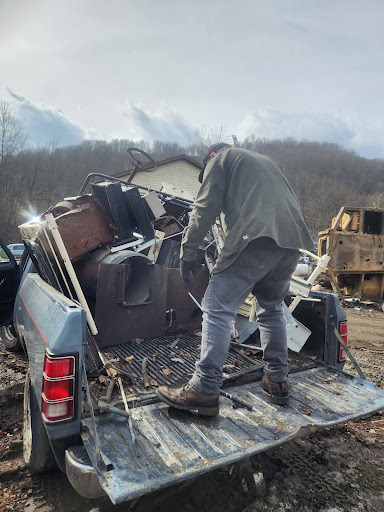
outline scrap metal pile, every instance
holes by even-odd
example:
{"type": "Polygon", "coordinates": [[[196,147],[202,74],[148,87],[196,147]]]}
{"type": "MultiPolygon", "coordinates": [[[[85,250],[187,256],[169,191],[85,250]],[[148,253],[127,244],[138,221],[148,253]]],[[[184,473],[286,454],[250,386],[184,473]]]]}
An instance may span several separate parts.
{"type": "Polygon", "coordinates": [[[201,323],[201,311],[188,292],[197,302],[201,302],[208,280],[208,270],[205,264],[204,251],[200,251],[197,258],[198,270],[191,289],[187,289],[181,278],[179,270],[179,256],[182,233],[188,222],[193,205],[191,201],[161,193],[145,191],[141,194],[137,186],[119,181],[106,181],[93,182],[92,193],[68,199],[58,204],[40,217],[24,224],[19,228],[30,255],[38,271],[44,279],[67,296],[76,299],[79,295],[64,263],[65,258],[53,234],[52,221],[55,225],[97,328],[96,342],[99,347],[121,344],[137,338],[145,339],[176,332],[197,329],[201,323]]]}
{"type": "MultiPolygon", "coordinates": [[[[115,370],[121,377],[125,375],[132,384],[139,380],[143,384],[141,365],[145,358],[150,382],[174,384],[181,382],[192,372],[200,351],[200,339],[192,334],[201,326],[201,303],[213,265],[224,243],[224,235],[219,222],[212,227],[197,255],[197,271],[191,287],[185,285],[179,271],[179,256],[183,230],[188,224],[193,205],[192,201],[163,192],[151,191],[127,182],[103,176],[102,181],[92,182],[92,192],[62,201],[39,217],[20,226],[20,231],[29,254],[40,276],[70,299],[80,303],[86,313],[88,326],[87,345],[95,367],[105,366],[109,375],[115,370]],[[179,342],[174,350],[168,349],[176,338],[179,342]]],[[[285,305],[289,347],[298,352],[311,332],[293,318],[291,312],[303,296],[307,297],[311,287],[311,278],[307,282],[295,277],[294,290],[296,297],[289,310],[285,305]]],[[[255,299],[251,294],[239,309],[232,331],[233,339],[238,343],[244,343],[259,327],[255,316],[255,299]]],[[[228,381],[260,370],[260,353],[249,352],[246,366],[244,366],[244,354],[230,355],[223,370],[228,381]]],[[[313,276],[324,266],[323,262],[313,276]]]]}
{"type": "MultiPolygon", "coordinates": [[[[187,287],[182,280],[179,269],[179,256],[183,230],[188,224],[193,205],[191,201],[164,193],[144,190],[131,184],[109,179],[92,183],[92,193],[64,200],[39,217],[20,226],[20,231],[30,256],[42,278],[70,299],[80,302],[87,314],[88,326],[87,340],[88,362],[94,360],[94,369],[106,369],[108,378],[117,381],[121,378],[127,386],[146,388],[144,375],[148,375],[149,388],[163,384],[179,384],[193,373],[195,361],[199,358],[201,339],[196,332],[201,326],[201,301],[208,283],[209,273],[222,243],[222,235],[218,238],[220,230],[215,228],[207,235],[206,244],[209,250],[199,249],[197,257],[197,271],[191,287],[187,287]]],[[[243,351],[230,353],[223,370],[227,381],[251,374],[261,370],[260,353],[256,351],[246,356],[243,351]]],[[[251,298],[242,310],[239,318],[256,330],[254,305],[251,298]]],[[[249,335],[248,330],[240,329],[245,339],[249,335]]],[[[98,376],[91,386],[95,392],[98,376]]],[[[108,382],[99,382],[103,391],[108,382]]],[[[234,336],[240,337],[234,326],[234,336]]]]}
{"type": "Polygon", "coordinates": [[[331,227],[319,233],[319,257],[326,253],[331,257],[323,283],[329,280],[334,292],[341,298],[346,297],[356,298],[360,300],[375,301],[379,302],[384,310],[384,209],[364,207],[351,207],[343,206],[337,216],[333,219],[331,227]]]}

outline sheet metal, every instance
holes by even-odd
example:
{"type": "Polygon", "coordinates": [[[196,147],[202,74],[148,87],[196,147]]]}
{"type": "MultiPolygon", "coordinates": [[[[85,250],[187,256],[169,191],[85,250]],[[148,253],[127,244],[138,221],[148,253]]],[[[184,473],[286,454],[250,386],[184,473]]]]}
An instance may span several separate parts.
{"type": "Polygon", "coordinates": [[[114,504],[119,503],[180,482],[258,453],[292,439],[316,430],[354,419],[384,408],[384,391],[368,381],[323,368],[319,368],[290,376],[291,401],[288,407],[275,406],[261,390],[260,383],[254,383],[229,389],[237,396],[252,403],[257,412],[251,412],[244,408],[234,409],[228,399],[220,396],[220,415],[214,418],[205,418],[193,413],[172,409],[162,403],[154,404],[132,410],[136,431],[136,441],[140,457],[135,456],[127,420],[111,414],[103,415],[95,418],[101,450],[101,462],[98,466],[95,457],[95,443],[90,419],[82,420],[83,429],[82,438],[103,487],[114,504]]]}
{"type": "MultiPolygon", "coordinates": [[[[112,227],[106,213],[100,204],[91,196],[86,195],[75,198],[70,201],[66,201],[58,204],[52,211],[65,246],[71,261],[76,261],[80,259],[88,252],[104,244],[112,242],[114,238],[112,227]],[[68,211],[64,210],[68,207],[68,211]]],[[[55,249],[56,249],[55,241],[51,240],[55,249]]],[[[50,248],[45,248],[49,252],[50,248]]],[[[42,239],[39,243],[43,243],[42,239]]]]}
{"type": "Polygon", "coordinates": [[[99,269],[96,300],[95,322],[99,329],[97,337],[97,343],[99,347],[109,346],[115,344],[117,340],[132,340],[140,337],[147,338],[165,334],[166,328],[167,268],[159,265],[148,266],[148,275],[133,268],[131,275],[132,279],[129,279],[129,269],[126,265],[102,264],[99,269]],[[147,290],[147,283],[149,287],[148,297],[144,298],[141,292],[147,290]],[[145,278],[148,277],[148,284],[145,278]]]}
{"type": "Polygon", "coordinates": [[[172,311],[172,320],[167,328],[167,332],[174,332],[200,329],[202,316],[199,308],[189,296],[187,292],[191,292],[194,297],[200,304],[202,300],[209,281],[209,274],[206,268],[201,268],[197,270],[190,288],[183,282],[179,268],[168,268],[168,275],[167,302],[167,309],[172,311]]]}

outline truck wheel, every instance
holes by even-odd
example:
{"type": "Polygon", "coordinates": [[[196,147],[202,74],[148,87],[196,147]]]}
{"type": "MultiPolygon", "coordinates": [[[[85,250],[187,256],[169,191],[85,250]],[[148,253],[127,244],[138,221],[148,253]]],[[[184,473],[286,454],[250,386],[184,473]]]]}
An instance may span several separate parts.
{"type": "Polygon", "coordinates": [[[24,396],[24,412],[23,435],[23,450],[24,460],[31,470],[36,473],[41,472],[50,468],[54,465],[55,461],[46,430],[43,421],[34,390],[32,386],[29,372],[27,372],[25,383],[24,396]]]}
{"type": "Polygon", "coordinates": [[[0,327],[0,337],[2,342],[6,348],[10,351],[14,352],[18,352],[22,350],[22,346],[20,341],[16,334],[16,332],[13,325],[8,325],[0,327]]]}

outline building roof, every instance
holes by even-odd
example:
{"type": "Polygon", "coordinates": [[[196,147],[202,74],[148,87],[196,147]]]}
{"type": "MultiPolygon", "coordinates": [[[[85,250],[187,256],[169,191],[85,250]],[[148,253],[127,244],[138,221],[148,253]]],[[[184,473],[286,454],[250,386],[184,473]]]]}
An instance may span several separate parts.
{"type": "MultiPolygon", "coordinates": [[[[182,155],[178,155],[167,159],[161,160],[157,162],[157,168],[163,165],[167,164],[181,160],[184,160],[193,165],[199,170],[201,170],[203,165],[201,160],[200,162],[200,157],[193,157],[183,154],[182,155]]],[[[128,170],[114,174],[114,177],[119,178],[119,177],[128,175],[133,170],[128,168],[128,170]]],[[[152,168],[153,166],[151,162],[147,163],[149,164],[142,165],[142,169],[146,171],[152,168]]],[[[138,173],[141,172],[139,168],[138,173]]]]}

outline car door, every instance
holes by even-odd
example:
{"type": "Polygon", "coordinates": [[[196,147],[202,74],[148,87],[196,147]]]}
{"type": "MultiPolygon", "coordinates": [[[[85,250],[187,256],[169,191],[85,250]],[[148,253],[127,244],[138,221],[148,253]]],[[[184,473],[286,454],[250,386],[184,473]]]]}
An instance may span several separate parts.
{"type": "Polygon", "coordinates": [[[13,310],[15,298],[19,282],[19,268],[12,254],[0,236],[0,326],[12,324],[13,316],[13,310]]]}

